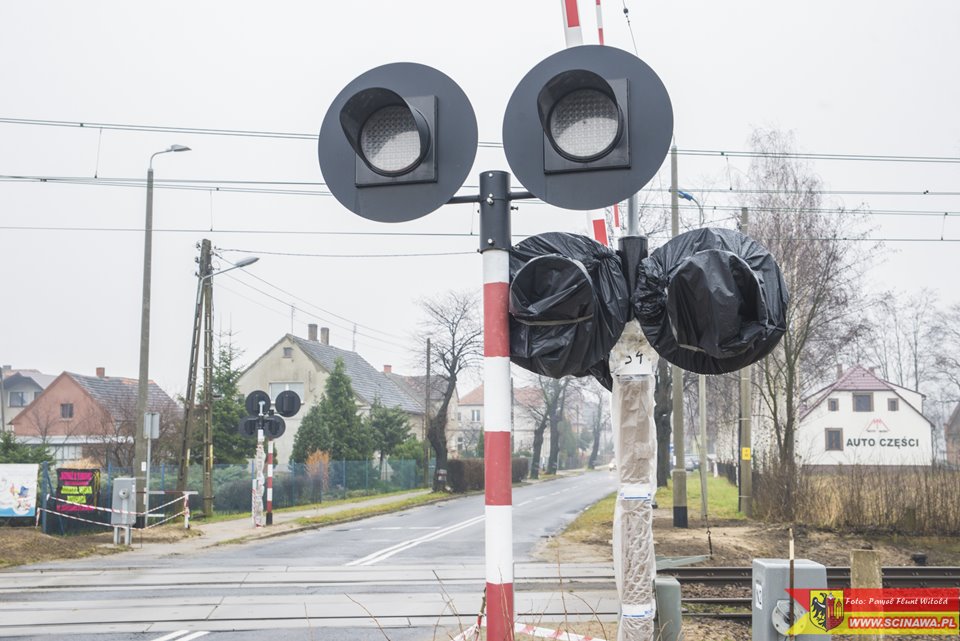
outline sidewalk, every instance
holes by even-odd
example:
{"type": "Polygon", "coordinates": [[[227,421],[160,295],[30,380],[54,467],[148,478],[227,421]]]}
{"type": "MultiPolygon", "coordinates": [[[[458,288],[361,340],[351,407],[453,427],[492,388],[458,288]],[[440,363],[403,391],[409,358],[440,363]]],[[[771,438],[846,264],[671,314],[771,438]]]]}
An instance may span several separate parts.
{"type": "Polygon", "coordinates": [[[258,528],[253,525],[251,516],[208,523],[197,521],[191,522],[191,529],[199,532],[200,534],[169,542],[149,542],[139,543],[136,530],[133,535],[133,548],[120,554],[125,558],[143,558],[185,554],[227,543],[236,543],[265,538],[318,528],[321,525],[304,525],[297,523],[298,519],[338,513],[362,507],[371,507],[401,501],[428,493],[427,488],[403,493],[397,493],[324,507],[323,505],[294,511],[273,512],[273,525],[258,528]]]}

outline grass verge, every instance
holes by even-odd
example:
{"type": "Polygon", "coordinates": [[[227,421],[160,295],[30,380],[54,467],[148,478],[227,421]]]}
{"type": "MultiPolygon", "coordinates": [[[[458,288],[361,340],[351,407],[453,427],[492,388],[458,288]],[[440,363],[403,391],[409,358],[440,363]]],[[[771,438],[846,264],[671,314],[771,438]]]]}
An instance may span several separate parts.
{"type": "MultiPolygon", "coordinates": [[[[738,488],[732,484],[724,477],[714,477],[708,474],[707,478],[708,518],[719,520],[746,520],[745,516],[737,511],[738,503],[738,488]]],[[[695,517],[699,519],[701,499],[701,490],[699,476],[699,472],[689,472],[687,476],[687,504],[691,520],[695,517]]],[[[668,485],[657,489],[656,500],[659,508],[673,508],[673,489],[672,482],[668,480],[668,485]]]]}
{"type": "MultiPolygon", "coordinates": [[[[295,522],[304,526],[325,525],[344,522],[377,515],[435,502],[451,498],[450,493],[432,492],[402,499],[371,505],[362,505],[315,516],[298,518],[295,522]]],[[[346,500],[341,503],[356,503],[351,500],[346,500]]],[[[324,508],[329,508],[332,504],[324,504],[324,508]]]]}

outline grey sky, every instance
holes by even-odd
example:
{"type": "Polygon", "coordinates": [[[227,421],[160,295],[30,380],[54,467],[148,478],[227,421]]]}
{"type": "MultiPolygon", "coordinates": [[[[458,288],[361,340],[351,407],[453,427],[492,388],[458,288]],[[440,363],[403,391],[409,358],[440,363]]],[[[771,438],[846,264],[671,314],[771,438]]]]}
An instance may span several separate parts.
{"type": "MultiPolygon", "coordinates": [[[[503,109],[515,85],[531,66],[564,46],[560,1],[447,1],[395,2],[170,2],[155,6],[126,2],[8,2],[0,13],[0,118],[10,118],[301,133],[315,137],[326,108],[343,85],[372,66],[411,60],[437,67],[461,85],[477,111],[481,142],[499,142],[503,109]]],[[[681,149],[744,150],[753,127],[793,130],[802,152],[960,157],[960,4],[951,1],[627,2],[639,54],[662,77],[674,105],[676,142],[681,149]]],[[[172,394],[184,390],[195,280],[195,243],[210,237],[229,259],[263,251],[259,264],[215,279],[216,324],[232,329],[249,362],[291,328],[303,336],[310,321],[331,327],[332,344],[350,349],[357,322],[356,349],[376,366],[391,362],[397,371],[409,372],[419,297],[452,288],[479,288],[480,268],[476,237],[416,234],[471,234],[478,230],[471,206],[450,206],[414,222],[390,226],[360,220],[328,196],[157,189],[155,200],[151,377],[172,394]],[[357,259],[270,255],[265,252],[304,254],[400,254],[460,252],[464,255],[357,259]],[[411,235],[326,235],[315,232],[364,232],[411,235]]],[[[156,179],[227,181],[321,182],[314,139],[279,139],[0,124],[0,175],[134,179],[135,187],[0,181],[0,216],[6,303],[0,317],[0,361],[14,366],[92,374],[98,365],[113,375],[136,377],[143,233],[107,229],[142,229],[145,191],[142,184],[150,154],[177,142],[194,151],[155,159],[156,179]],[[59,227],[92,227],[95,231],[54,231],[59,227]]],[[[875,216],[871,220],[877,238],[960,238],[960,197],[919,194],[958,190],[958,164],[816,161],[813,167],[831,190],[914,192],[900,196],[854,193],[826,197],[828,203],[881,210],[951,212],[953,216],[875,216]]],[[[956,301],[957,243],[890,242],[889,255],[870,272],[873,288],[932,286],[948,301],[956,301]]],[[[683,156],[680,183],[710,206],[738,205],[736,195],[701,191],[725,188],[749,160],[683,156]]],[[[586,214],[531,204],[521,206],[512,223],[517,235],[553,230],[586,231],[586,214]]],[[[603,0],[606,44],[633,50],[620,2],[603,0]]],[[[483,169],[508,169],[500,149],[483,147],[468,183],[483,169]]],[[[593,3],[580,0],[586,43],[596,43],[593,3]]],[[[655,190],[670,183],[665,171],[649,185],[655,190]]]]}

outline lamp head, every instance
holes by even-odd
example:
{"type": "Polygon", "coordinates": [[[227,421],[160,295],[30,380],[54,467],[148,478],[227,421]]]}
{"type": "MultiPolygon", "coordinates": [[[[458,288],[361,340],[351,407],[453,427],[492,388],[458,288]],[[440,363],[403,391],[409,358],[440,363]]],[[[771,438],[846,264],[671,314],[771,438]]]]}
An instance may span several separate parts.
{"type": "Polygon", "coordinates": [[[250,256],[242,259],[235,263],[233,267],[240,268],[245,267],[250,265],[256,262],[260,259],[258,256],[250,256]]]}
{"type": "Polygon", "coordinates": [[[177,144],[173,144],[165,151],[172,152],[180,152],[191,151],[191,148],[186,146],[177,144]]]}

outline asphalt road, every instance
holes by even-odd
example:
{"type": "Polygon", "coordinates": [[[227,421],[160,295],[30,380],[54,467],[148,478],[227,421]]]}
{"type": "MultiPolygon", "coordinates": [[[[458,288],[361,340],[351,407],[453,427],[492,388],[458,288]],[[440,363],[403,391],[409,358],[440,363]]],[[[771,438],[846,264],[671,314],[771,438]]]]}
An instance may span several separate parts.
{"type": "MultiPolygon", "coordinates": [[[[222,546],[183,556],[139,557],[133,562],[123,554],[0,572],[0,635],[29,639],[69,638],[107,640],[167,641],[269,639],[447,639],[472,623],[481,605],[483,582],[483,495],[475,495],[341,525],[242,544],[222,546]]],[[[559,568],[554,564],[533,562],[535,547],[546,538],[560,531],[583,510],[616,488],[615,474],[603,471],[514,488],[514,547],[518,614],[529,613],[544,621],[573,612],[616,612],[609,586],[610,568],[585,567],[559,568]],[[565,602],[561,582],[579,589],[575,602],[565,602]]]]}

